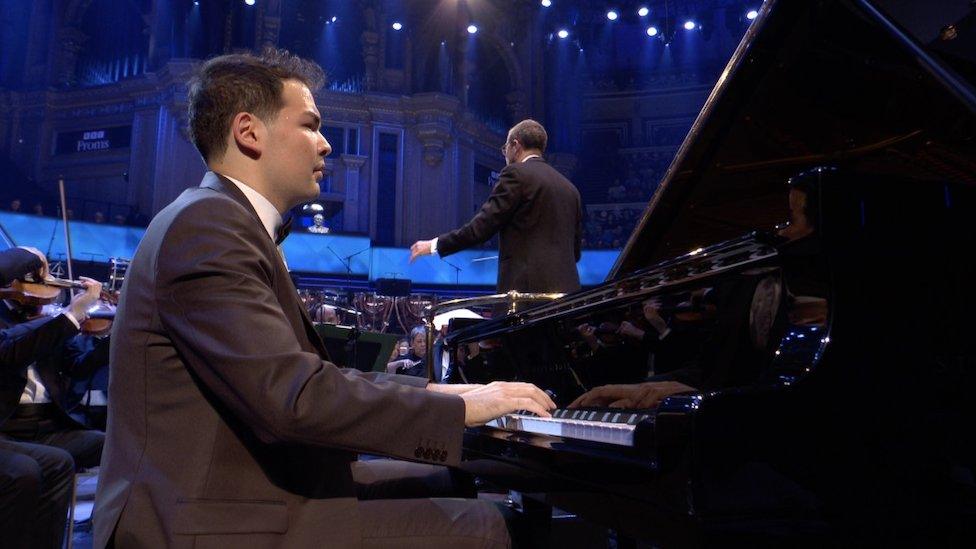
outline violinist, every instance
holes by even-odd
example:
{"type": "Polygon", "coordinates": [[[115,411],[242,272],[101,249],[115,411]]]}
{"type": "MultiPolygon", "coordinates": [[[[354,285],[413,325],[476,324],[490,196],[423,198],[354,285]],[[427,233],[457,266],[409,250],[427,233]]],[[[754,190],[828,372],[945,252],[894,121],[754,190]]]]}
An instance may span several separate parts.
{"type": "MultiPolygon", "coordinates": [[[[30,318],[24,307],[7,298],[0,307],[0,360],[4,364],[0,381],[0,437],[21,442],[39,443],[59,447],[68,451],[79,467],[92,467],[98,465],[104,436],[102,432],[85,430],[64,412],[62,398],[68,375],[80,375],[86,372],[75,372],[75,365],[81,366],[89,362],[81,353],[65,358],[66,343],[78,334],[90,308],[99,298],[101,286],[97,281],[85,278],[83,282],[84,291],[75,296],[61,314],[51,317],[30,318]]],[[[27,250],[40,258],[40,266],[33,260],[28,268],[39,275],[47,271],[46,260],[35,250],[27,250]]]]}
{"type": "MultiPolygon", "coordinates": [[[[57,445],[42,441],[24,442],[0,433],[0,537],[8,547],[61,547],[75,469],[75,462],[69,449],[55,446],[76,447],[79,440],[69,436],[59,440],[57,445]]],[[[13,324],[13,320],[19,313],[14,306],[3,302],[0,306],[0,421],[17,413],[22,398],[31,386],[30,396],[37,400],[46,398],[37,368],[28,368],[47,349],[56,348],[61,341],[78,332],[79,321],[97,296],[97,283],[85,283],[90,288],[74,299],[62,315],[13,324]]],[[[29,274],[40,280],[48,276],[47,260],[38,250],[30,248],[14,248],[0,252],[0,285],[5,286],[29,274]]]]}

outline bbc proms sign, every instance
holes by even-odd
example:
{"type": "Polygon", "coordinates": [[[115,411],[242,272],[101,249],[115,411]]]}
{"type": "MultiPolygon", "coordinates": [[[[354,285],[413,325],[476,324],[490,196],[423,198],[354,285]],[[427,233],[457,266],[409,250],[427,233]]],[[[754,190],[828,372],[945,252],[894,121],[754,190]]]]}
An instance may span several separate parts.
{"type": "Polygon", "coordinates": [[[121,149],[130,147],[132,125],[107,128],[61,132],[57,133],[54,155],[61,155],[82,153],[89,153],[114,149],[121,149]]]}

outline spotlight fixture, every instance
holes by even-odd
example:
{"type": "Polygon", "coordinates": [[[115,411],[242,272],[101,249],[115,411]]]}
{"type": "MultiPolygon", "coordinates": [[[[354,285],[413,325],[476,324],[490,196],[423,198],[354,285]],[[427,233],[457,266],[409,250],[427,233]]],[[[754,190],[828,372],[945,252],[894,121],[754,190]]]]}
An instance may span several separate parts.
{"type": "Polygon", "coordinates": [[[400,31],[403,27],[401,23],[398,21],[397,21],[392,24],[392,29],[396,31],[400,31]]]}
{"type": "Polygon", "coordinates": [[[649,26],[646,30],[646,34],[651,37],[654,37],[658,35],[658,29],[654,26],[649,26]]]}
{"type": "Polygon", "coordinates": [[[254,6],[256,2],[256,0],[244,0],[244,3],[249,6],[254,6]]]}
{"type": "Polygon", "coordinates": [[[565,39],[569,36],[569,32],[565,29],[561,29],[557,32],[557,36],[561,39],[565,39]]]}
{"type": "Polygon", "coordinates": [[[687,20],[683,25],[684,30],[694,30],[697,26],[695,22],[691,20],[687,20]]]}
{"type": "Polygon", "coordinates": [[[470,24],[467,28],[467,32],[470,34],[474,34],[478,32],[478,28],[475,24],[470,24]]]}
{"type": "Polygon", "coordinates": [[[614,21],[618,19],[618,14],[617,12],[613,10],[609,10],[606,14],[607,19],[611,21],[614,21]]]}
{"type": "Polygon", "coordinates": [[[758,14],[757,10],[751,10],[747,12],[746,17],[749,20],[754,20],[758,15],[758,14]]]}
{"type": "Polygon", "coordinates": [[[552,3],[552,1],[550,0],[541,0],[541,5],[546,8],[551,7],[552,3]]]}
{"type": "Polygon", "coordinates": [[[645,6],[643,6],[639,8],[637,13],[639,17],[645,17],[649,14],[649,10],[650,9],[645,6]]]}

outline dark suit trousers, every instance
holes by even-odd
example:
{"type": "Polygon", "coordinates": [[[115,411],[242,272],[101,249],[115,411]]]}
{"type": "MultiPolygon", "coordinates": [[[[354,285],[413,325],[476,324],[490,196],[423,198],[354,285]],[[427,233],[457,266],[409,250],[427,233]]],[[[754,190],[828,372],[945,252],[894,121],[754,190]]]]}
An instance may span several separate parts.
{"type": "Polygon", "coordinates": [[[493,503],[470,498],[474,497],[473,483],[466,473],[441,466],[383,459],[352,463],[353,475],[356,483],[361,515],[368,525],[363,531],[363,546],[369,548],[415,548],[422,549],[465,547],[508,548],[511,544],[504,516],[493,503]]]}
{"type": "Polygon", "coordinates": [[[13,548],[61,548],[63,540],[72,484],[74,480],[74,464],[70,455],[61,449],[40,445],[0,440],[0,541],[1,546],[13,548]]]}
{"type": "Polygon", "coordinates": [[[0,425],[0,437],[19,442],[26,442],[56,447],[68,451],[79,469],[99,466],[105,434],[99,431],[79,429],[63,418],[53,404],[43,404],[41,405],[19,405],[14,415],[0,425]]]}

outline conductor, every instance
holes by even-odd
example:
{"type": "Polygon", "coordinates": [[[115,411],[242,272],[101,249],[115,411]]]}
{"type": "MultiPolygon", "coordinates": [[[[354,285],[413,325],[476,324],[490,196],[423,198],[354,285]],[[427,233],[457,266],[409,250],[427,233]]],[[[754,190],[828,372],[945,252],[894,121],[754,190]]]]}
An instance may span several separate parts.
{"type": "Polygon", "coordinates": [[[430,240],[417,241],[411,247],[411,262],[420,256],[438,253],[442,258],[485,241],[499,233],[499,257],[497,289],[500,293],[515,290],[522,292],[573,292],[581,289],[576,265],[581,255],[581,202],[579,193],[572,183],[543,159],[547,143],[547,130],[538,122],[527,118],[510,129],[502,149],[507,164],[491,194],[475,216],[464,226],[430,240]]]}

